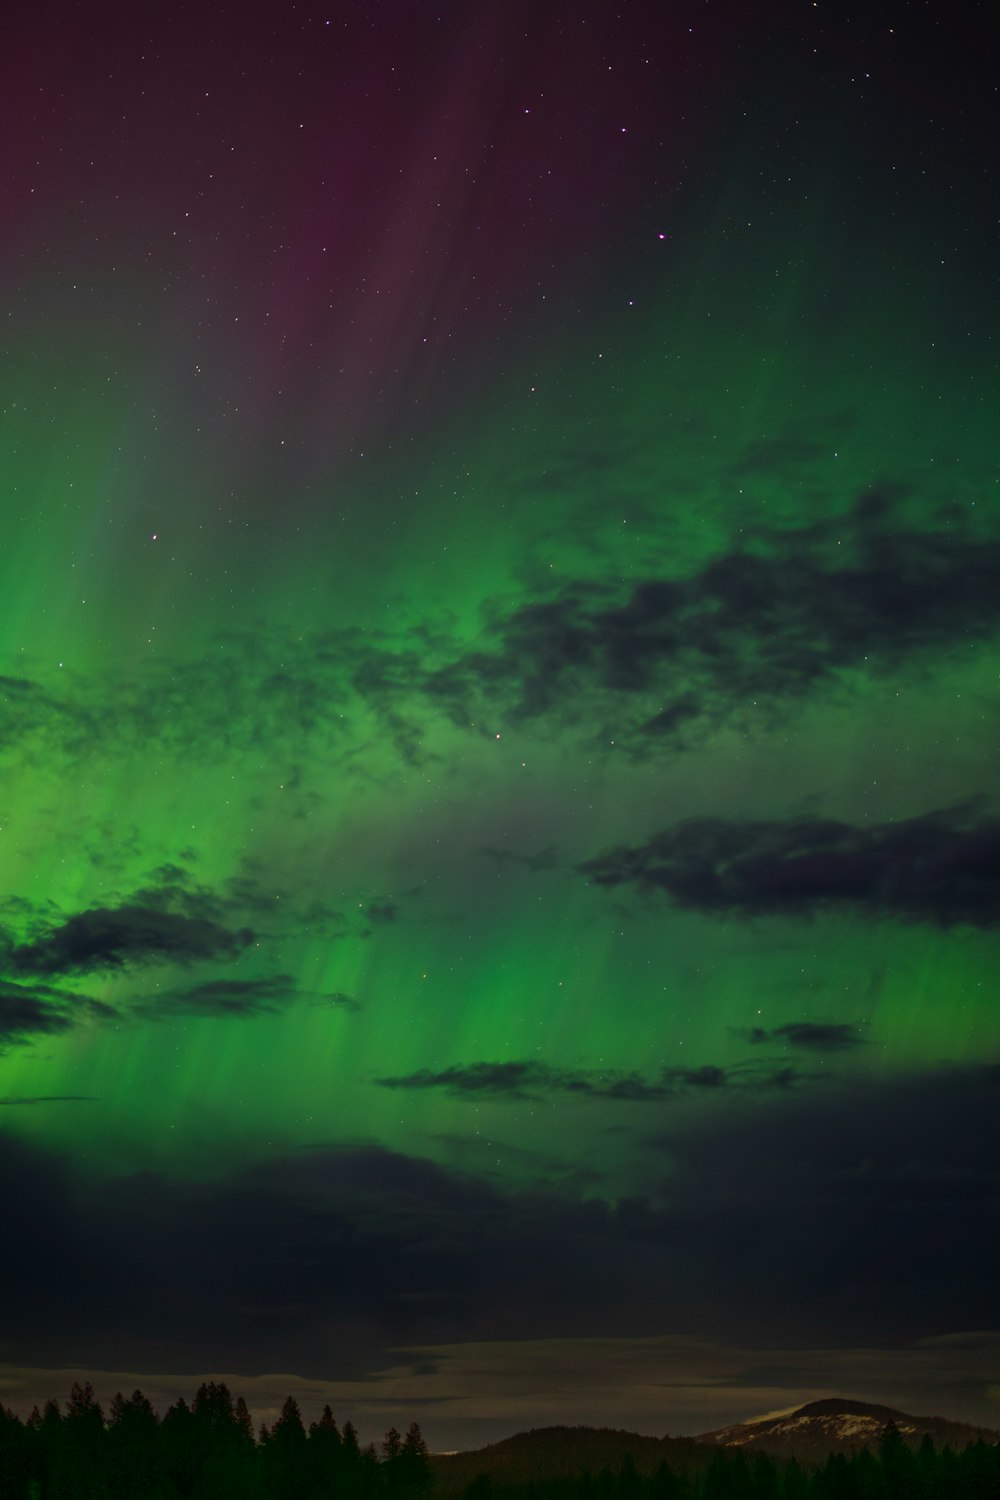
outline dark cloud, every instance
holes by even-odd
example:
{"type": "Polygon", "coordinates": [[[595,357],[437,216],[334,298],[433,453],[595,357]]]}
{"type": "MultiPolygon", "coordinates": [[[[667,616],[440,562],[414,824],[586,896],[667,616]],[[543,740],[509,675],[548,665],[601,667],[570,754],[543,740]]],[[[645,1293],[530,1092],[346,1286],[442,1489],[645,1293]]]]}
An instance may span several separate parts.
{"type": "Polygon", "coordinates": [[[713,1065],[706,1065],[696,1069],[666,1069],[660,1075],[664,1081],[675,1081],[686,1087],[711,1090],[722,1087],[728,1082],[728,1076],[725,1070],[713,1065]]]}
{"type": "Polygon", "coordinates": [[[459,1162],[485,1180],[502,1185],[506,1182],[504,1168],[514,1163],[527,1179],[548,1188],[561,1188],[568,1184],[575,1189],[596,1190],[608,1182],[608,1173],[592,1165],[582,1166],[563,1156],[515,1144],[508,1139],[499,1139],[493,1134],[487,1135],[465,1131],[430,1132],[429,1140],[444,1147],[446,1161],[452,1165],[459,1162]]]}
{"type": "Polygon", "coordinates": [[[273,1014],[285,1008],[296,996],[296,986],[290,975],[279,975],[264,978],[243,980],[223,979],[209,981],[183,989],[174,989],[136,1003],[132,1008],[133,1014],[155,1019],[165,1019],[178,1015],[224,1018],[248,1018],[263,1014],[273,1014]]]}
{"type": "Polygon", "coordinates": [[[596,741],[647,753],[658,744],[683,745],[696,726],[776,712],[833,681],[844,668],[863,665],[867,672],[898,671],[907,661],[988,638],[1000,627],[1000,540],[975,535],[956,511],[921,529],[905,519],[903,493],[889,489],[862,496],[847,515],[797,528],[745,528],[737,545],[685,576],[645,578],[623,595],[616,583],[572,582],[554,596],[532,600],[486,626],[479,649],[425,672],[422,690],[442,705],[457,724],[550,717],[590,727],[596,741]]]}
{"type": "Polygon", "coordinates": [[[128,904],[113,908],[96,908],[77,914],[27,943],[10,947],[5,957],[8,970],[19,975],[54,974],[84,970],[120,969],[158,962],[188,963],[197,960],[235,958],[253,941],[253,933],[245,927],[235,932],[205,917],[191,916],[149,905],[128,904]]]}
{"type": "Polygon", "coordinates": [[[739,460],[732,465],[731,472],[734,477],[747,478],[757,474],[780,477],[796,474],[803,465],[814,464],[828,453],[828,449],[813,441],[800,438],[779,437],[759,440],[749,445],[739,460]]]}
{"type": "Polygon", "coordinates": [[[697,720],[703,713],[702,703],[692,692],[683,695],[668,707],[637,724],[637,732],[640,736],[667,741],[675,741],[679,733],[690,721],[697,720]]]}
{"type": "Polygon", "coordinates": [[[808,817],[769,821],[688,819],[652,837],[643,845],[618,847],[577,867],[596,884],[662,892],[681,908],[740,915],[805,916],[820,910],[848,910],[859,915],[952,926],[962,924],[984,927],[1000,924],[1000,820],[984,816],[979,804],[967,804],[904,820],[859,825],[808,817]]]}
{"type": "Polygon", "coordinates": [[[855,1024],[843,1022],[793,1022],[768,1030],[761,1027],[755,1027],[739,1033],[753,1044],[784,1042],[794,1047],[822,1052],[841,1052],[850,1050],[866,1045],[855,1024]]]}
{"type": "Polygon", "coordinates": [[[1000,1226],[1000,1169],[986,1144],[1000,1125],[1000,1098],[996,1064],[982,1067],[944,1068],[892,1082],[861,1082],[764,1101],[735,1128],[717,1115],[706,1116],[703,1127],[684,1136],[672,1129],[650,1139],[650,1148],[668,1162],[676,1226],[704,1248],[706,1278],[722,1276],[728,1263],[740,1278],[759,1276],[767,1287],[763,1304],[779,1322],[796,1307],[834,1329],[838,1307],[845,1322],[837,1338],[881,1327],[900,1335],[916,1326],[922,1308],[932,1307],[939,1326],[953,1328],[965,1295],[958,1284],[965,1275],[985,1292],[986,1302],[976,1311],[973,1301],[966,1303],[967,1316],[994,1326],[1000,1309],[995,1292],[986,1292],[984,1278],[989,1249],[1000,1226]],[[713,1240],[713,1228],[740,1251],[733,1257],[713,1240]]]}
{"type": "Polygon", "coordinates": [[[130,894],[127,904],[131,907],[143,908],[158,912],[175,912],[193,920],[219,922],[239,903],[243,891],[229,890],[223,895],[199,883],[187,867],[172,863],[165,863],[152,870],[145,884],[130,894]]]}
{"type": "Polygon", "coordinates": [[[538,1061],[509,1061],[456,1065],[438,1071],[423,1069],[408,1075],[375,1079],[380,1087],[413,1091],[439,1090],[460,1099],[488,1098],[495,1101],[520,1101],[562,1094],[582,1099],[607,1100],[628,1103],[655,1103],[677,1099],[686,1093],[724,1089],[786,1088],[808,1076],[789,1069],[760,1069],[745,1065],[728,1070],[712,1065],[690,1068],[664,1068],[652,1082],[635,1072],[558,1069],[538,1061]]]}
{"type": "Polygon", "coordinates": [[[0,982],[0,1039],[7,1041],[20,1041],[33,1034],[56,1034],[70,1029],[75,1023],[72,1014],[58,1002],[54,1003],[45,996],[26,988],[0,982]]]}
{"type": "Polygon", "coordinates": [[[42,984],[21,984],[0,979],[0,1046],[28,1042],[34,1036],[56,1035],[68,1031],[85,1019],[110,1019],[117,1014],[111,1006],[87,996],[61,990],[42,984]]]}
{"type": "Polygon", "coordinates": [[[299,990],[291,975],[280,974],[256,979],[218,979],[181,989],[174,989],[137,1001],[130,1010],[133,1015],[151,1019],[169,1019],[175,1016],[244,1019],[279,1013],[298,999],[308,999],[314,1003],[355,1010],[360,1006],[350,996],[337,992],[320,995],[299,990]]]}
{"type": "Polygon", "coordinates": [[[675,1126],[648,1137],[629,1167],[627,1195],[614,1202],[563,1183],[558,1190],[504,1191],[481,1178],[373,1146],[319,1146],[193,1183],[147,1173],[114,1179],[79,1176],[50,1152],[0,1134],[0,1202],[17,1204],[18,1234],[0,1236],[0,1283],[20,1289],[4,1314],[9,1358],[51,1364],[89,1360],[108,1368],[291,1369],[333,1377],[370,1368],[384,1347],[418,1342],[612,1335],[647,1337],[652,1329],[820,1347],[911,1338],[928,1330],[1000,1326],[995,1250],[1000,1225],[999,1090],[995,1069],[941,1070],[903,1081],[841,1083],[827,1090],[734,1094],[726,1109],[666,1116],[675,1126]]]}
{"type": "Polygon", "coordinates": [[[394,901],[386,899],[372,901],[364,910],[364,917],[373,925],[387,925],[396,921],[399,914],[399,907],[394,901]]]}
{"type": "MultiPolygon", "coordinates": [[[[74,756],[155,743],[163,754],[190,754],[193,746],[210,759],[262,744],[287,767],[290,816],[303,816],[310,765],[337,765],[344,774],[372,775],[367,749],[373,724],[404,764],[426,764],[428,713],[444,713],[462,732],[493,733],[496,723],[543,720],[553,727],[571,726],[592,742],[642,756],[692,744],[717,725],[776,718],[801,705],[803,698],[842,681],[844,669],[889,673],[992,637],[1000,626],[1000,539],[976,532],[956,507],[915,522],[901,487],[861,495],[847,513],[800,527],[745,525],[729,545],[687,572],[665,577],[654,571],[623,589],[620,566],[609,567],[606,577],[565,581],[552,593],[527,585],[519,603],[488,606],[474,649],[467,650],[444,619],[427,618],[404,633],[345,630],[283,635],[279,629],[221,633],[201,659],[152,663],[138,682],[68,681],[57,696],[13,680],[1,703],[10,743],[36,740],[74,756]]],[[[762,448],[746,458],[750,468],[796,455],[762,448]]]]}
{"type": "Polygon", "coordinates": [[[321,1008],[330,1006],[356,1012],[362,1009],[361,1002],[355,997],[344,992],[336,991],[319,995],[313,992],[302,992],[314,1005],[321,1008]]]}
{"type": "Polygon", "coordinates": [[[195,749],[207,761],[219,761],[240,748],[268,746],[268,759],[278,755],[293,768],[288,774],[294,788],[296,756],[308,749],[323,755],[327,765],[347,748],[357,710],[364,708],[350,682],[350,663],[359,650],[360,632],[315,633],[304,643],[300,632],[285,637],[273,623],[267,630],[220,631],[201,658],[172,658],[149,662],[138,676],[94,678],[65,674],[54,691],[37,683],[8,679],[6,691],[0,685],[0,727],[7,745],[42,741],[48,754],[60,753],[75,759],[101,753],[128,753],[155,745],[160,753],[188,758],[195,749]]]}
{"type": "Polygon", "coordinates": [[[383,1088],[420,1091],[441,1090],[456,1096],[467,1098],[479,1096],[507,1099],[524,1099],[536,1096],[539,1089],[565,1086],[561,1082],[566,1076],[540,1063],[515,1061],[500,1063],[484,1062],[447,1068],[439,1071],[424,1069],[409,1075],[379,1078],[375,1081],[383,1088]]]}
{"type": "Polygon", "coordinates": [[[59,1095],[17,1096],[0,1097],[0,1107],[19,1107],[71,1102],[96,1102],[98,1096],[66,1094],[68,1095],[59,1095]]]}
{"type": "Polygon", "coordinates": [[[481,847],[476,853],[493,860],[498,865],[506,863],[521,866],[533,873],[555,868],[558,862],[555,846],[550,845],[534,854],[525,854],[510,850],[488,846],[481,847]]]}

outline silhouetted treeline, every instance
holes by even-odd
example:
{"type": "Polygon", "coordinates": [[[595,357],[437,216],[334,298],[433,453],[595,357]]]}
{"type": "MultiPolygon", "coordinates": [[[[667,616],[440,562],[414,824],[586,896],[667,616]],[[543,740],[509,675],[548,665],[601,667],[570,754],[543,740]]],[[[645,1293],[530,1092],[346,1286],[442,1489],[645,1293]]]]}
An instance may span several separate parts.
{"type": "Polygon", "coordinates": [[[262,1424],[256,1434],[245,1401],[215,1382],[201,1385],[191,1405],[180,1398],[161,1419],[140,1390],[127,1399],[118,1394],[105,1414],[90,1385],[74,1385],[64,1412],[54,1400],[24,1421],[0,1405],[0,1500],[422,1500],[432,1485],[428,1453],[418,1425],[412,1424],[405,1436],[390,1428],[378,1453],[373,1445],[361,1448],[356,1430],[349,1421],[339,1428],[329,1408],[306,1431],[297,1403],[289,1397],[272,1427],[262,1424]]]}
{"type": "Polygon", "coordinates": [[[877,1452],[862,1450],[850,1456],[835,1454],[814,1470],[806,1470],[795,1461],[776,1460],[763,1453],[747,1454],[739,1449],[704,1450],[681,1473],[663,1463],[651,1474],[641,1474],[629,1457],[613,1471],[531,1483],[505,1484],[483,1472],[464,1489],[462,1500],[997,1500],[1000,1495],[1000,1446],[980,1443],[956,1452],[947,1447],[939,1451],[927,1437],[916,1451],[908,1447],[896,1428],[888,1428],[877,1452]]]}
{"type": "MultiPolygon", "coordinates": [[[[139,1390],[127,1399],[118,1394],[105,1414],[89,1385],[74,1386],[64,1411],[52,1400],[25,1421],[0,1406],[0,1500],[430,1500],[435,1481],[428,1451],[415,1422],[404,1436],[390,1428],[380,1447],[361,1447],[351,1422],[339,1428],[328,1406],[306,1431],[297,1403],[290,1397],[273,1425],[255,1430],[244,1400],[233,1396],[224,1384],[202,1384],[190,1406],[181,1398],[161,1418],[139,1390]]],[[[996,1500],[1000,1493],[1000,1446],[980,1443],[959,1451],[937,1449],[928,1437],[915,1451],[890,1427],[876,1453],[837,1454],[813,1470],[763,1454],[690,1445],[689,1460],[676,1470],[663,1463],[652,1473],[640,1473],[631,1457],[595,1475],[511,1483],[483,1472],[461,1491],[463,1500],[996,1500]]]]}

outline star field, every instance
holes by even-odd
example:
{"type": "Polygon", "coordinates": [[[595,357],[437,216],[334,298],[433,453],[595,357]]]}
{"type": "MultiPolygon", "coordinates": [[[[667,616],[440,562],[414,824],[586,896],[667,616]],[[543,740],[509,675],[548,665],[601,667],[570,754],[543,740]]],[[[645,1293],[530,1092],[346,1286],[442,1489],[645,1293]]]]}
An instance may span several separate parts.
{"type": "Polygon", "coordinates": [[[995,1279],[1000,823],[996,799],[1000,536],[997,454],[995,95],[978,6],[960,26],[944,6],[655,4],[355,3],[310,15],[295,5],[20,10],[0,64],[2,346],[0,369],[0,1186],[22,1229],[2,1253],[17,1297],[2,1355],[15,1404],[59,1370],[138,1371],[145,1383],[212,1371],[259,1381],[279,1370],[370,1405],[373,1425],[422,1400],[405,1351],[485,1350],[469,1406],[445,1378],[428,1438],[450,1448],[513,1429],[502,1371],[539,1360],[538,1422],[609,1339],[625,1371],[620,1424],[682,1425],[651,1413],[646,1340],[689,1341],[708,1389],[717,1357],[737,1371],[725,1393],[677,1396],[696,1431],[831,1389],[849,1368],[856,1395],[998,1425],[983,1353],[1000,1318],[995,1279]]]}

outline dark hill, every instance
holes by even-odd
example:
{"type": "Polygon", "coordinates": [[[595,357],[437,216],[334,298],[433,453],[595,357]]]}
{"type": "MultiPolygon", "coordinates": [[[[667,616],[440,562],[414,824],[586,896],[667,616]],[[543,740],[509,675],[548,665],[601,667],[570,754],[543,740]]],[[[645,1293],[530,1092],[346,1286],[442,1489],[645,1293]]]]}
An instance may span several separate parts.
{"type": "Polygon", "coordinates": [[[652,1474],[664,1463],[677,1473],[704,1469],[720,1447],[762,1452],[779,1459],[795,1458],[809,1468],[821,1463],[833,1452],[851,1453],[865,1447],[876,1448],[889,1425],[894,1425],[908,1444],[916,1448],[927,1435],[937,1448],[961,1449],[979,1441],[997,1443],[1000,1433],[937,1417],[916,1416],[888,1407],[846,1398],[814,1401],[786,1415],[729,1426],[691,1438],[659,1438],[616,1429],[558,1426],[528,1430],[478,1450],[431,1457],[437,1493],[446,1497],[461,1494],[477,1475],[486,1474],[499,1486],[575,1478],[588,1471],[594,1477],[605,1468],[616,1474],[629,1457],[640,1474],[652,1474]]]}
{"type": "Polygon", "coordinates": [[[431,1457],[438,1494],[459,1494],[478,1474],[488,1474],[497,1485],[577,1477],[586,1471],[596,1475],[606,1468],[617,1473],[628,1456],[640,1473],[651,1474],[664,1462],[677,1471],[699,1466],[710,1459],[711,1451],[690,1438],[658,1438],[615,1429],[558,1426],[529,1430],[478,1450],[431,1457]]]}

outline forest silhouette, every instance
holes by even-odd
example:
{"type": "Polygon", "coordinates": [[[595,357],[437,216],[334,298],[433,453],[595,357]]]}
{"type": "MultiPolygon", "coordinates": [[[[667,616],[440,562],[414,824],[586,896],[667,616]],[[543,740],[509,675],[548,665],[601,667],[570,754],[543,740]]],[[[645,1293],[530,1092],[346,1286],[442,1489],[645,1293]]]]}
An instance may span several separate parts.
{"type": "MultiPolygon", "coordinates": [[[[161,1418],[141,1391],[115,1397],[106,1415],[89,1384],[74,1385],[64,1411],[54,1399],[24,1420],[0,1404],[0,1500],[434,1500],[434,1496],[460,1496],[462,1500],[940,1500],[994,1500],[1000,1492],[1000,1445],[978,1442],[961,1449],[937,1448],[928,1436],[914,1449],[891,1424],[874,1450],[832,1454],[814,1468],[756,1453],[685,1443],[676,1467],[663,1462],[644,1472],[618,1445],[612,1464],[557,1478],[516,1471],[481,1472],[458,1486],[449,1482],[447,1457],[431,1455],[416,1422],[403,1434],[390,1427],[380,1445],[362,1446],[350,1420],[339,1428],[329,1406],[306,1428],[296,1401],[289,1397],[274,1424],[255,1427],[245,1402],[221,1383],[202,1383],[190,1405],[181,1397],[161,1418]]],[[[556,1429],[565,1441],[572,1443],[573,1429],[556,1429]]],[[[601,1448],[588,1441],[590,1458],[601,1448]]]]}

